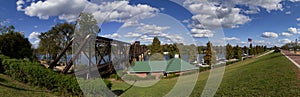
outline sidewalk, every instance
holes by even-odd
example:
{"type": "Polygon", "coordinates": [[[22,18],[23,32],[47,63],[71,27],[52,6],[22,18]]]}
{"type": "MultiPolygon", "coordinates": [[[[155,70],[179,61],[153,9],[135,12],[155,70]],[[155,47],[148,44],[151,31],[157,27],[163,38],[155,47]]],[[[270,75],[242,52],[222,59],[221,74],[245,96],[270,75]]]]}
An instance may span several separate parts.
{"type": "Polygon", "coordinates": [[[299,66],[300,62],[300,55],[299,54],[295,54],[289,51],[282,50],[281,53],[284,55],[292,62],[299,68],[300,68],[300,64],[299,66]]]}

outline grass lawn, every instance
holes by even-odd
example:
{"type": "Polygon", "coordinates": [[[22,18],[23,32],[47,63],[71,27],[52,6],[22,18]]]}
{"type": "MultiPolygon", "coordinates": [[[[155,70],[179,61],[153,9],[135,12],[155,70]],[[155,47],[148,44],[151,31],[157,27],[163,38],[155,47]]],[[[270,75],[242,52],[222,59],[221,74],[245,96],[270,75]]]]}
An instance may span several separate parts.
{"type": "MultiPolygon", "coordinates": [[[[227,66],[222,82],[215,96],[300,96],[300,80],[296,78],[298,68],[280,53],[271,53],[271,54],[255,59],[250,59],[227,66]]],[[[134,86],[132,87],[128,84],[124,82],[118,81],[114,81],[112,89],[115,93],[119,93],[120,96],[129,97],[141,97],[145,96],[158,97],[166,95],[173,87],[179,78],[174,78],[172,79],[165,79],[161,80],[153,86],[147,87],[138,87],[134,86]]],[[[206,83],[209,73],[208,71],[202,72],[198,75],[197,83],[191,95],[189,95],[193,97],[197,97],[201,96],[202,91],[206,83]]],[[[189,82],[188,75],[185,83],[189,82]]]]}
{"type": "Polygon", "coordinates": [[[51,92],[46,90],[47,89],[43,89],[36,87],[32,87],[22,83],[16,81],[11,79],[11,78],[6,75],[0,74],[0,97],[52,97],[56,95],[52,95],[51,92]]]}

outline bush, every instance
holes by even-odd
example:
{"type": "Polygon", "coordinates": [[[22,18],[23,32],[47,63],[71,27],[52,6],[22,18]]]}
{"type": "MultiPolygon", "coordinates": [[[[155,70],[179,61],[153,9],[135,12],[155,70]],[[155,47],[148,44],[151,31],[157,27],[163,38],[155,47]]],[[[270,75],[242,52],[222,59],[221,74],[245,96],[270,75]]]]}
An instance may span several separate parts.
{"type": "Polygon", "coordinates": [[[199,72],[210,70],[211,67],[200,67],[199,72]]]}
{"type": "Polygon", "coordinates": [[[237,62],[241,61],[242,60],[238,60],[234,61],[226,62],[226,65],[230,65],[237,62]]]}
{"type": "Polygon", "coordinates": [[[4,73],[4,66],[2,64],[2,60],[7,59],[9,59],[9,57],[2,55],[0,55],[0,73],[4,73]]]}
{"type": "Polygon", "coordinates": [[[274,52],[277,53],[281,52],[280,49],[275,49],[274,52]]]}
{"type": "Polygon", "coordinates": [[[170,74],[169,74],[165,77],[163,78],[165,79],[169,79],[174,78],[180,76],[180,74],[172,73],[170,74]]]}
{"type": "Polygon", "coordinates": [[[13,59],[4,59],[2,62],[2,63],[4,67],[4,73],[10,76],[14,79],[22,82],[27,83],[34,86],[44,87],[54,92],[59,92],[61,96],[62,95],[82,95],[82,93],[79,86],[78,85],[76,78],[69,75],[62,75],[58,73],[56,73],[49,69],[47,69],[41,66],[40,64],[36,63],[32,63],[28,61],[13,59]]]}
{"type": "Polygon", "coordinates": [[[121,80],[121,77],[117,74],[113,74],[108,77],[111,78],[112,78],[116,80],[121,80]]]}
{"type": "MultiPolygon", "coordinates": [[[[77,82],[77,80],[74,76],[68,75],[63,75],[52,71],[52,70],[42,67],[41,64],[37,63],[33,63],[28,61],[13,59],[7,59],[7,57],[0,56],[0,60],[3,62],[0,62],[0,66],[3,67],[3,71],[0,71],[10,76],[14,79],[34,86],[42,87],[46,88],[51,91],[60,95],[69,96],[75,95],[80,96],[84,95],[83,94],[77,82]]],[[[91,80],[81,80],[82,83],[85,83],[90,84],[95,83],[99,81],[99,79],[95,79],[91,80]]],[[[109,80],[104,80],[105,85],[110,89],[112,85],[109,80]]]]}

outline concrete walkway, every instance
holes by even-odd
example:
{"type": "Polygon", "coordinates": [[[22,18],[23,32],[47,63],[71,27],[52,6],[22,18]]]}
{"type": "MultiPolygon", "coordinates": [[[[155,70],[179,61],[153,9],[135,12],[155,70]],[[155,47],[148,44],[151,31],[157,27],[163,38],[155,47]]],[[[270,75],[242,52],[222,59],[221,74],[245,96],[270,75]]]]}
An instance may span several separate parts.
{"type": "Polygon", "coordinates": [[[292,62],[299,68],[300,68],[300,64],[299,66],[300,62],[300,55],[298,54],[294,54],[293,52],[287,51],[283,50],[285,51],[281,51],[282,54],[286,56],[284,57],[286,57],[292,62]]]}
{"type": "Polygon", "coordinates": [[[273,50],[270,51],[265,53],[256,57],[257,58],[264,56],[273,52],[275,51],[273,50]]]}

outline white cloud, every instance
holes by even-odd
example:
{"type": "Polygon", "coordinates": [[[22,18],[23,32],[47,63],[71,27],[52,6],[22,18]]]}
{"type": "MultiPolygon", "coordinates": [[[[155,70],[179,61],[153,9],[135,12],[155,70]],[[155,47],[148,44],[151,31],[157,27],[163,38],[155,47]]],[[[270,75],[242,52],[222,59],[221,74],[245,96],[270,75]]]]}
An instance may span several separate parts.
{"type": "Polygon", "coordinates": [[[295,19],[298,21],[300,21],[300,18],[295,19]]]}
{"type": "Polygon", "coordinates": [[[38,28],[38,26],[34,26],[34,28],[38,28]]]}
{"type": "Polygon", "coordinates": [[[181,22],[185,23],[187,23],[191,22],[187,19],[186,19],[181,22]]]}
{"type": "Polygon", "coordinates": [[[245,6],[249,7],[250,10],[260,11],[260,8],[264,8],[265,9],[269,12],[272,10],[283,10],[282,4],[280,2],[283,0],[230,0],[226,1],[222,1],[231,6],[239,4],[241,5],[245,5],[245,6]]]}
{"type": "Polygon", "coordinates": [[[138,37],[142,35],[138,33],[129,32],[125,35],[123,36],[128,37],[138,37]]]}
{"type": "Polygon", "coordinates": [[[223,39],[226,41],[236,41],[241,39],[234,37],[233,37],[227,37],[223,39]]]}
{"type": "Polygon", "coordinates": [[[32,2],[30,6],[25,7],[23,2],[25,2],[23,0],[19,0],[17,3],[17,7],[18,11],[24,11],[25,14],[29,16],[36,16],[40,18],[41,19],[48,19],[49,17],[56,16],[61,20],[65,20],[69,22],[71,22],[75,21],[81,12],[84,11],[88,12],[93,14],[96,19],[100,22],[109,22],[114,21],[118,22],[133,21],[140,19],[151,17],[155,15],[155,13],[159,12],[159,9],[153,8],[147,5],[137,4],[139,5],[129,5],[129,1],[122,1],[106,2],[102,2],[102,3],[98,5],[99,4],[92,3],[86,0],[51,0],[32,2]]]}
{"type": "Polygon", "coordinates": [[[240,14],[242,9],[229,7],[221,6],[217,6],[210,4],[204,2],[200,0],[196,1],[188,0],[184,2],[184,6],[185,6],[194,14],[191,18],[195,21],[194,22],[192,25],[193,28],[201,28],[214,29],[222,27],[229,28],[237,28],[239,24],[240,25],[244,24],[252,20],[249,17],[242,14],[240,14]]]}
{"type": "Polygon", "coordinates": [[[31,16],[36,16],[40,18],[41,19],[47,19],[52,16],[57,16],[60,18],[58,19],[69,21],[67,22],[75,21],[79,14],[79,13],[83,11],[86,5],[87,6],[89,4],[88,1],[84,0],[45,0],[47,1],[42,1],[32,2],[30,6],[25,7],[24,9],[18,11],[24,11],[26,15],[31,16]]]}
{"type": "Polygon", "coordinates": [[[29,36],[29,40],[34,48],[37,48],[40,42],[40,39],[37,37],[41,34],[38,32],[32,32],[29,36]]]}
{"type": "Polygon", "coordinates": [[[296,34],[300,34],[300,32],[298,32],[298,29],[293,27],[289,27],[291,28],[288,28],[288,31],[291,33],[296,34]]]}
{"type": "Polygon", "coordinates": [[[261,36],[261,37],[266,38],[277,38],[278,36],[278,34],[273,32],[264,32],[261,36]]]}
{"type": "Polygon", "coordinates": [[[24,0],[18,0],[16,3],[18,12],[19,11],[23,11],[23,9],[22,9],[24,4],[25,4],[24,0]]]}
{"type": "Polygon", "coordinates": [[[193,13],[192,20],[192,22],[187,26],[192,29],[191,30],[192,33],[194,37],[212,37],[214,36],[213,32],[215,32],[213,30],[224,27],[225,28],[237,28],[240,26],[252,20],[248,17],[240,13],[243,11],[239,8],[229,7],[221,5],[217,3],[212,2],[208,3],[202,0],[186,0],[183,5],[193,13]]]}
{"type": "Polygon", "coordinates": [[[41,34],[38,32],[33,32],[29,35],[29,39],[40,39],[37,37],[41,34]]]}
{"type": "Polygon", "coordinates": [[[0,22],[0,26],[3,26],[9,24],[11,20],[10,19],[6,19],[1,21],[0,22]]]}
{"type": "Polygon", "coordinates": [[[122,36],[118,35],[120,34],[115,33],[111,34],[101,35],[102,37],[113,38],[118,38],[122,36]]]}
{"type": "Polygon", "coordinates": [[[246,45],[248,43],[243,41],[241,42],[239,42],[239,44],[246,45]]]}
{"type": "Polygon", "coordinates": [[[245,14],[257,14],[259,12],[256,10],[247,10],[243,11],[245,14]]]}
{"type": "Polygon", "coordinates": [[[281,35],[287,37],[291,37],[293,34],[286,32],[282,32],[281,35]]]}
{"type": "Polygon", "coordinates": [[[153,36],[161,34],[166,30],[171,28],[168,26],[160,26],[152,24],[153,25],[145,24],[141,23],[140,26],[137,27],[135,31],[136,32],[149,35],[155,35],[153,36]]]}
{"type": "Polygon", "coordinates": [[[286,14],[291,14],[291,11],[287,11],[287,12],[284,13],[286,14]]]}
{"type": "MultiPolygon", "coordinates": [[[[160,38],[161,43],[164,44],[179,43],[184,43],[184,40],[182,36],[175,34],[161,34],[156,37],[160,38]]],[[[138,41],[146,42],[147,43],[151,43],[153,40],[155,36],[146,35],[142,35],[138,37],[137,40],[138,41]]]]}
{"type": "Polygon", "coordinates": [[[168,26],[161,26],[153,24],[149,24],[139,23],[140,24],[135,24],[135,30],[134,28],[132,32],[125,33],[124,36],[126,38],[130,38],[135,39],[139,41],[146,42],[146,43],[149,42],[149,43],[152,42],[153,38],[157,36],[158,37],[162,39],[161,43],[169,43],[173,42],[180,43],[184,43],[184,38],[182,36],[175,33],[171,33],[165,32],[171,28],[168,26]]]}
{"type": "Polygon", "coordinates": [[[93,12],[93,14],[98,21],[110,21],[121,22],[136,21],[140,19],[143,19],[155,16],[160,10],[156,8],[154,8],[148,5],[139,4],[135,5],[129,5],[129,2],[127,1],[115,1],[113,2],[104,2],[97,6],[93,7],[89,7],[86,9],[90,12],[93,12]],[[90,8],[95,9],[97,10],[90,10],[90,8]]]}
{"type": "Polygon", "coordinates": [[[290,0],[288,1],[295,2],[299,2],[300,0],[290,0]]]}
{"type": "Polygon", "coordinates": [[[199,29],[191,29],[192,36],[195,37],[199,38],[208,37],[213,37],[214,35],[214,34],[211,30],[199,29]]]}
{"type": "Polygon", "coordinates": [[[149,42],[149,43],[152,42],[152,41],[154,38],[147,35],[143,35],[139,37],[138,40],[138,41],[149,42]]]}
{"type": "MultiPolygon", "coordinates": [[[[192,18],[194,22],[189,25],[190,28],[202,30],[206,29],[210,30],[219,28],[223,27],[224,28],[238,28],[239,26],[251,21],[250,17],[243,14],[243,13],[250,14],[255,14],[261,11],[261,9],[266,9],[269,13],[273,10],[281,10],[282,12],[283,8],[281,2],[283,0],[211,0],[208,2],[204,0],[187,0],[182,4],[194,14],[192,18]],[[246,10],[242,10],[242,8],[239,8],[235,5],[242,5],[249,9],[246,10]]],[[[203,35],[199,35],[197,36],[201,36],[203,35]]]]}
{"type": "Polygon", "coordinates": [[[255,43],[253,44],[260,45],[271,45],[273,43],[263,40],[258,40],[253,42],[255,43]]]}
{"type": "Polygon", "coordinates": [[[277,42],[283,43],[281,44],[291,43],[291,40],[289,39],[281,39],[277,42]]]}

